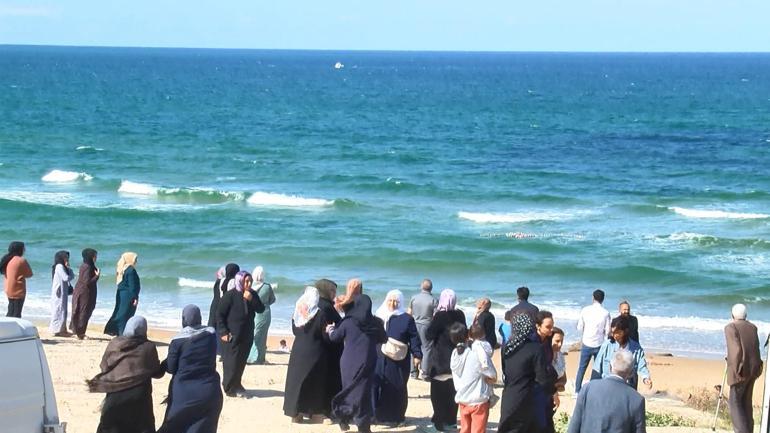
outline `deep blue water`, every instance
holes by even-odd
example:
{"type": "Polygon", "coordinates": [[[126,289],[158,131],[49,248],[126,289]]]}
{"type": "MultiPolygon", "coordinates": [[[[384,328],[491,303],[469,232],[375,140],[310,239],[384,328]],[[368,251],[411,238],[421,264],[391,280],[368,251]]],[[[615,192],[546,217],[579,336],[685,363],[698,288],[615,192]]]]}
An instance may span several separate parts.
{"type": "Polygon", "coordinates": [[[263,264],[270,280],[279,283],[276,329],[286,329],[291,309],[303,285],[325,276],[344,284],[349,277],[361,277],[377,303],[394,286],[413,294],[422,278],[431,277],[438,288],[453,287],[468,307],[477,296],[490,295],[499,311],[514,302],[516,286],[529,285],[536,303],[552,310],[572,341],[579,306],[588,303],[594,287],[604,288],[612,311],[620,299],[628,298],[641,318],[642,342],[649,347],[710,355],[723,350],[721,331],[733,302],[748,302],[750,318],[766,328],[770,301],[770,54],[596,54],[335,52],[20,47],[0,45],[0,243],[24,239],[36,276],[30,281],[29,315],[46,316],[50,283],[47,270],[57,249],[97,248],[105,273],[100,285],[98,320],[110,314],[114,297],[113,265],[123,250],[137,251],[144,290],[139,310],[157,325],[176,327],[182,306],[192,301],[207,307],[215,269],[231,260],[249,269],[263,264]]]}

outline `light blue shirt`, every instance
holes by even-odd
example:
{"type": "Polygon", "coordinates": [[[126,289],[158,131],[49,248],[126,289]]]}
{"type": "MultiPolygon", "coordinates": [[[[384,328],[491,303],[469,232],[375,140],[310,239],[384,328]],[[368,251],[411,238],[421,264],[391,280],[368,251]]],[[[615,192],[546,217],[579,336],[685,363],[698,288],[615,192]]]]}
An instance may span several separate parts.
{"type": "Polygon", "coordinates": [[[628,379],[628,383],[633,385],[637,383],[637,377],[642,377],[642,379],[649,379],[650,375],[645,356],[644,351],[637,341],[629,339],[625,347],[621,347],[617,341],[606,340],[600,348],[595,360],[593,369],[595,373],[603,378],[610,376],[610,362],[617,351],[622,349],[627,350],[632,354],[635,366],[635,374],[628,379]]]}

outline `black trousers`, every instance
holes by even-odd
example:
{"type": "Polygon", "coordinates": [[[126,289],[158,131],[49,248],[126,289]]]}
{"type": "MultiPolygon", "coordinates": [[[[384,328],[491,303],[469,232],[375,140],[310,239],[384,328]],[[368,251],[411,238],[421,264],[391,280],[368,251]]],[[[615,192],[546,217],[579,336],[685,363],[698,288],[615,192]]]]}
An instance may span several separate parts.
{"type": "Polygon", "coordinates": [[[22,310],[24,304],[25,298],[18,299],[8,299],[8,308],[6,317],[21,318],[22,310]]]}
{"type": "Polygon", "coordinates": [[[431,378],[430,385],[430,396],[434,414],[431,420],[434,424],[453,425],[457,424],[458,405],[455,401],[456,392],[454,386],[453,380],[449,379],[445,381],[439,381],[431,378]]]}
{"type": "Polygon", "coordinates": [[[752,396],[755,379],[730,386],[729,405],[730,413],[735,433],[752,433],[754,429],[754,424],[752,406],[752,396]]]}
{"type": "Polygon", "coordinates": [[[234,342],[222,343],[223,381],[223,388],[226,393],[233,393],[244,389],[241,382],[253,340],[242,336],[243,340],[234,342]]]}

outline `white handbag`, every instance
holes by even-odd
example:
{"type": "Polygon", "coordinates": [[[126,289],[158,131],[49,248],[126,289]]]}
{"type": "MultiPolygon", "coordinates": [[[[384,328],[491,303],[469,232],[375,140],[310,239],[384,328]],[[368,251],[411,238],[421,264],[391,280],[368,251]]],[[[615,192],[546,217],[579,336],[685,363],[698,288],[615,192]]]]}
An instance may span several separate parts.
{"type": "Polygon", "coordinates": [[[394,361],[400,361],[405,359],[408,351],[408,345],[394,338],[389,337],[387,342],[381,345],[381,351],[383,355],[394,361]]]}

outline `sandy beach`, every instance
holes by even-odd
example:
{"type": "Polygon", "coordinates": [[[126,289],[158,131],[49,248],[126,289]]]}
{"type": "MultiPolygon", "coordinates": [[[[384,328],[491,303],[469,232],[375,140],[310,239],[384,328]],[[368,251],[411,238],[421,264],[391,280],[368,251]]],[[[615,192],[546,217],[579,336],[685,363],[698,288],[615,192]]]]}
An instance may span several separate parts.
{"type": "MultiPolygon", "coordinates": [[[[89,433],[95,431],[99,420],[99,407],[104,395],[88,393],[84,381],[97,373],[100,360],[109,338],[92,330],[89,339],[82,341],[72,338],[50,337],[43,327],[41,336],[53,379],[61,421],[67,421],[69,433],[89,433]]],[[[224,433],[249,431],[290,432],[339,432],[337,425],[317,424],[293,425],[282,411],[284,383],[289,355],[276,351],[280,339],[285,338],[291,345],[291,337],[272,335],[268,342],[269,351],[267,358],[270,365],[247,367],[243,382],[253,397],[248,399],[225,397],[218,431],[224,433]]],[[[687,407],[681,400],[702,387],[711,389],[721,382],[723,365],[720,361],[692,359],[667,356],[648,355],[654,382],[653,390],[641,390],[647,399],[647,411],[657,414],[671,414],[687,420],[692,425],[687,427],[647,427],[652,432],[710,432],[711,414],[687,407]]],[[[429,397],[429,383],[410,379],[409,386],[410,397],[406,425],[396,429],[374,426],[374,431],[425,432],[435,431],[428,421],[432,412],[429,397]]],[[[165,407],[161,403],[166,395],[170,376],[166,375],[162,379],[153,381],[153,397],[157,427],[162,423],[165,407]]],[[[162,360],[167,352],[167,344],[174,331],[150,329],[150,338],[157,343],[159,354],[162,360]]],[[[563,413],[571,414],[574,403],[571,382],[561,399],[562,405],[556,417],[563,413]]],[[[569,353],[568,358],[568,377],[574,378],[578,353],[569,353]]],[[[499,406],[491,410],[489,431],[495,431],[499,417],[499,406]]],[[[762,391],[759,385],[755,390],[755,406],[759,403],[762,391]]]]}

